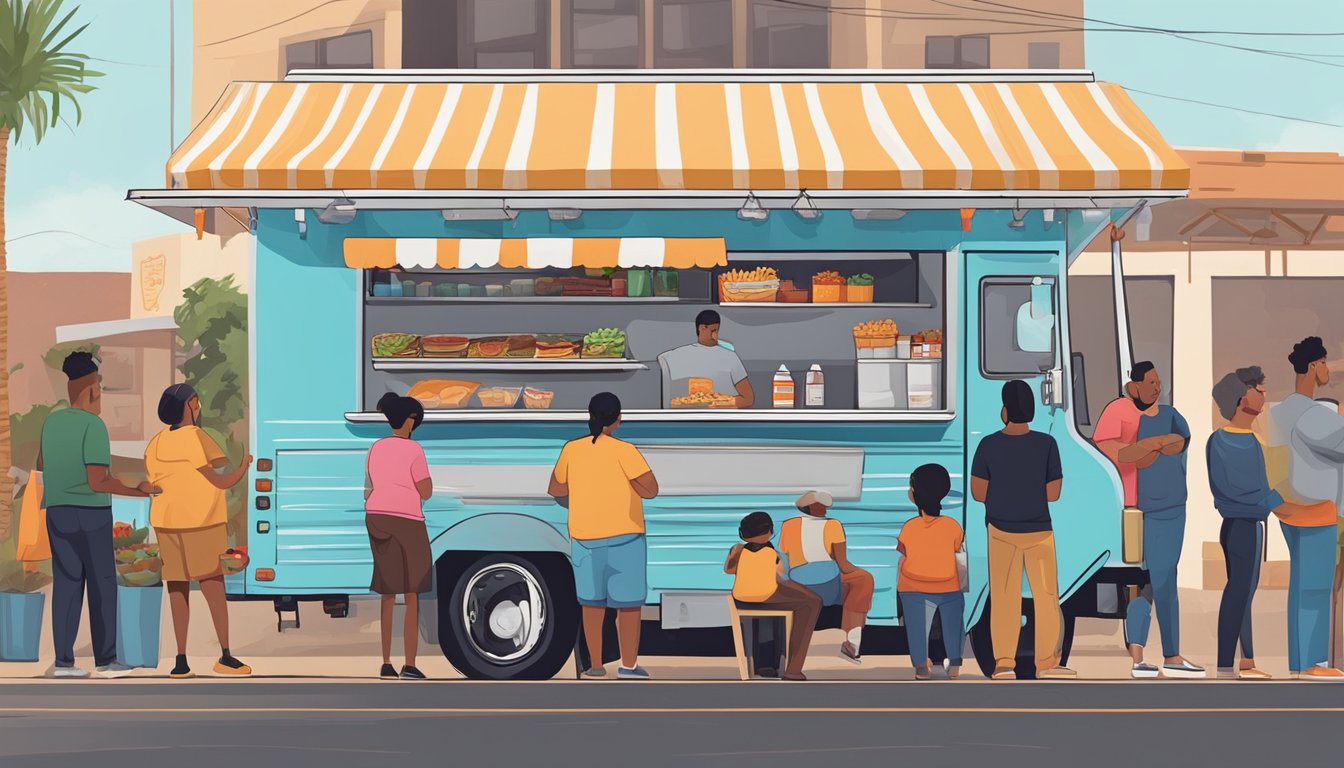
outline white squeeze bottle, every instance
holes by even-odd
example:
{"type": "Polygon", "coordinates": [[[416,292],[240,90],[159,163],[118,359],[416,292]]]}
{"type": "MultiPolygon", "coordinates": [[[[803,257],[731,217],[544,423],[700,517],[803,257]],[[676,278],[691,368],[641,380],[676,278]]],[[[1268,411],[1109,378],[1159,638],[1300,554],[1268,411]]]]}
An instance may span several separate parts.
{"type": "Polygon", "coordinates": [[[819,408],[824,407],[824,376],[819,364],[813,364],[806,375],[805,384],[805,407],[812,408],[819,408]]]}
{"type": "Polygon", "coordinates": [[[795,408],[795,383],[786,366],[782,364],[773,377],[773,408],[795,408]]]}

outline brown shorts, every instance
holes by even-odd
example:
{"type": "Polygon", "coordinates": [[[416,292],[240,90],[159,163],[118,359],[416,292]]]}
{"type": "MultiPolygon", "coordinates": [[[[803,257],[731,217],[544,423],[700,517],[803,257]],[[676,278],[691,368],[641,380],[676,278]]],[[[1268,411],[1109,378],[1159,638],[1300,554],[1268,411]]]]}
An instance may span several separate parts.
{"type": "Polygon", "coordinates": [[[373,557],[373,573],[370,590],[381,595],[414,594],[429,592],[432,584],[431,576],[432,556],[426,526],[423,521],[390,515],[368,514],[366,520],[373,557]]]}
{"type": "Polygon", "coordinates": [[[229,545],[226,525],[222,524],[198,529],[155,529],[161,558],[163,562],[162,577],[165,582],[177,582],[196,581],[222,576],[219,557],[225,553],[229,545]]]}

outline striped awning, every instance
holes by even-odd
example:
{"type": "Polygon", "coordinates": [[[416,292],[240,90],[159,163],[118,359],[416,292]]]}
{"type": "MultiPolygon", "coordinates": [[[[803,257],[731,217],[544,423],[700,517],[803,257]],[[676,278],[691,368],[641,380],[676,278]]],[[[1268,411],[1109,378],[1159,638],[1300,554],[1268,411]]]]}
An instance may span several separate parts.
{"type": "Polygon", "coordinates": [[[168,162],[168,185],[179,190],[756,190],[1176,191],[1188,187],[1188,168],[1119,85],[1088,82],[512,82],[285,82],[234,82],[168,162]]]}
{"type": "Polygon", "coordinates": [[[726,248],[723,238],[516,238],[512,239],[466,238],[347,238],[344,242],[345,265],[354,268],[440,268],[445,269],[498,268],[536,269],[665,267],[674,269],[707,268],[727,265],[726,248]]]}

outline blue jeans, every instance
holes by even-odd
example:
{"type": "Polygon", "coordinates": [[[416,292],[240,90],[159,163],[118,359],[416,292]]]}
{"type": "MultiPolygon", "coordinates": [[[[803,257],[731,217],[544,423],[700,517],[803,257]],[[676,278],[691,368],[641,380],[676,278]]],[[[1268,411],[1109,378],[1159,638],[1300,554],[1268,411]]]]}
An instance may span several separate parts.
{"type": "Polygon", "coordinates": [[[647,602],[647,557],[646,540],[644,534],[630,534],[602,539],[582,541],[571,540],[571,557],[578,601],[581,605],[616,609],[640,607],[647,602]]]}
{"type": "Polygon", "coordinates": [[[1290,579],[1287,603],[1289,668],[1291,672],[1301,672],[1328,660],[1332,592],[1333,586],[1337,527],[1333,525],[1311,527],[1281,526],[1290,554],[1290,579]]]}
{"type": "Polygon", "coordinates": [[[1130,602],[1127,611],[1125,626],[1126,643],[1142,646],[1147,644],[1151,622],[1151,607],[1156,609],[1164,657],[1180,656],[1179,616],[1179,601],[1177,583],[1177,565],[1181,556],[1186,520],[1186,509],[1182,506],[1173,509],[1143,514],[1143,542],[1144,566],[1149,576],[1149,584],[1143,588],[1140,598],[1130,602]]]}
{"type": "Polygon", "coordinates": [[[962,652],[964,645],[964,594],[959,592],[931,593],[901,592],[899,596],[903,610],[911,661],[917,668],[929,662],[928,640],[933,620],[934,610],[938,611],[945,649],[951,665],[958,666],[962,663],[962,652]]]}

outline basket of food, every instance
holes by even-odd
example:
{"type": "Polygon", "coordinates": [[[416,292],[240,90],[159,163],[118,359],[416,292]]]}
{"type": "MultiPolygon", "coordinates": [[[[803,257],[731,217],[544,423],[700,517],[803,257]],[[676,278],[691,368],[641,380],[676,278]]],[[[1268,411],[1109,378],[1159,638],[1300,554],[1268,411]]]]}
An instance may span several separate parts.
{"type": "Polygon", "coordinates": [[[408,396],[417,399],[426,410],[464,408],[471,396],[481,386],[477,382],[443,379],[422,380],[410,388],[408,396]]]}
{"type": "Polygon", "coordinates": [[[222,573],[226,576],[233,575],[242,572],[246,568],[250,561],[245,548],[228,548],[225,553],[221,554],[219,559],[222,573]]]}
{"type": "Polygon", "coordinates": [[[872,275],[864,273],[852,276],[847,279],[845,289],[845,303],[874,303],[875,281],[872,275]]]}
{"type": "Polygon", "coordinates": [[[842,303],[845,299],[845,279],[838,272],[830,271],[825,271],[815,275],[812,280],[812,303],[842,303]]]}
{"type": "Polygon", "coordinates": [[[508,387],[498,386],[494,387],[483,388],[477,391],[476,396],[481,406],[485,408],[510,408],[515,406],[523,390],[523,387],[508,387]]]}
{"type": "Polygon", "coordinates": [[[554,391],[537,389],[530,387],[526,387],[523,392],[523,400],[525,408],[537,410],[546,409],[550,409],[554,398],[554,391]]]}
{"type": "Polygon", "coordinates": [[[809,291],[804,288],[799,288],[790,280],[781,281],[778,296],[778,301],[782,303],[807,303],[809,299],[809,291]]]}
{"type": "Polygon", "coordinates": [[[899,329],[894,320],[890,319],[867,321],[855,326],[853,331],[858,357],[863,358],[895,358],[897,339],[899,329]]]}
{"type": "Polygon", "coordinates": [[[777,270],[770,267],[761,267],[751,270],[733,269],[719,275],[720,302],[725,303],[772,303],[776,301],[780,286],[777,270]]]}
{"type": "Polygon", "coordinates": [[[685,409],[692,408],[734,408],[736,403],[736,398],[732,395],[710,392],[698,392],[696,393],[670,399],[671,408],[685,409]]]}
{"type": "Polygon", "coordinates": [[[583,337],[581,354],[583,358],[624,358],[626,349],[626,334],[619,328],[601,328],[588,333],[583,337]]]}

